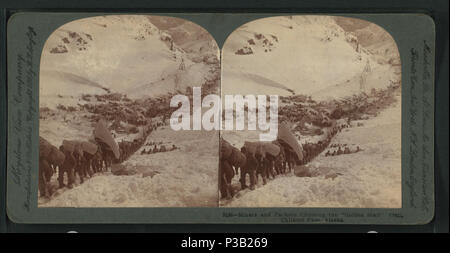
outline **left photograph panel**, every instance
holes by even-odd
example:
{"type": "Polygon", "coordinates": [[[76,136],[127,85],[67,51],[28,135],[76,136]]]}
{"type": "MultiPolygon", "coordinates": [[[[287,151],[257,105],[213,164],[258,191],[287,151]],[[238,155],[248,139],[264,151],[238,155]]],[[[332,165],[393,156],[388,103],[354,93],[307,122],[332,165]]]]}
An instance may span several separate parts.
{"type": "Polygon", "coordinates": [[[183,95],[192,99],[193,87],[201,87],[201,95],[220,94],[220,52],[215,40],[206,30],[189,21],[172,17],[137,15],[113,15],[87,18],[67,23],[53,32],[46,42],[41,55],[39,81],[39,194],[37,207],[218,207],[219,131],[175,131],[170,127],[171,114],[179,108],[170,106],[174,95],[183,95]]]}

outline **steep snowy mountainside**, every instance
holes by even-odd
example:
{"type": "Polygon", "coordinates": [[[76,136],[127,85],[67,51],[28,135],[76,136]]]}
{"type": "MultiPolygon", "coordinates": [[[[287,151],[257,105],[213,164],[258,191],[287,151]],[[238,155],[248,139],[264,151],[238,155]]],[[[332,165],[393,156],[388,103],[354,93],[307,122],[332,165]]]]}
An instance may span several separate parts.
{"type": "Polygon", "coordinates": [[[376,57],[367,49],[358,45],[358,39],[355,34],[347,32],[337,24],[334,18],[329,16],[285,16],[260,19],[246,24],[235,31],[229,36],[222,51],[222,94],[269,94],[288,95],[297,94],[316,95],[320,90],[323,98],[346,96],[359,92],[360,83],[358,78],[369,65],[371,70],[366,79],[370,80],[372,74],[379,76],[388,76],[382,80],[376,80],[367,87],[383,88],[389,85],[389,80],[383,80],[390,78],[391,67],[378,62],[376,57]],[[335,94],[326,89],[337,85],[346,86],[345,91],[335,94]],[[264,79],[269,81],[260,82],[264,79]]]}
{"type": "Polygon", "coordinates": [[[356,36],[359,43],[370,52],[375,56],[379,56],[376,58],[382,63],[388,63],[394,65],[400,65],[400,60],[398,48],[394,39],[386,30],[379,26],[373,23],[364,20],[351,18],[335,17],[336,23],[340,26],[347,32],[352,33],[356,36]]]}
{"type": "MultiPolygon", "coordinates": [[[[45,97],[66,96],[78,96],[84,93],[104,93],[108,91],[115,92],[124,92],[147,83],[155,82],[166,76],[175,76],[179,71],[181,65],[188,67],[196,64],[187,57],[187,53],[181,48],[177,44],[169,33],[162,31],[150,22],[147,16],[130,15],[101,16],[77,20],[66,24],[56,30],[49,38],[44,47],[41,60],[40,89],[41,96],[45,97]]],[[[152,93],[142,94],[138,96],[151,96],[152,93]]],[[[208,68],[204,63],[202,68],[208,68]]],[[[52,106],[49,98],[47,102],[52,106]]]]}

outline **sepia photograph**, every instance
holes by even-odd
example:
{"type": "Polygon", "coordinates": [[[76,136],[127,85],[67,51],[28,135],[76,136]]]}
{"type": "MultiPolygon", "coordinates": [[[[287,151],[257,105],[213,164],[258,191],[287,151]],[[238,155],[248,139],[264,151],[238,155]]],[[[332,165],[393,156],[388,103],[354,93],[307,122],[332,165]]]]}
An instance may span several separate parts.
{"type": "MultiPolygon", "coordinates": [[[[255,20],[236,29],[226,40],[222,52],[221,97],[266,95],[275,98],[273,110],[277,112],[278,130],[271,140],[260,140],[261,129],[250,129],[250,124],[254,126],[256,117],[251,117],[251,96],[247,99],[245,123],[248,128],[243,131],[234,129],[221,131],[220,172],[219,178],[220,206],[227,207],[312,207],[335,208],[402,208],[401,179],[401,65],[397,44],[388,32],[374,23],[354,18],[312,15],[271,17],[255,20]]],[[[258,113],[269,107],[267,102],[264,107],[258,107],[258,113]]],[[[269,112],[261,118],[269,121],[269,112]]],[[[267,98],[262,97],[265,104],[267,98]]]]}
{"type": "MultiPolygon", "coordinates": [[[[345,11],[320,0],[305,4],[285,3],[281,5],[257,4],[265,8],[193,8],[186,12],[181,3],[163,8],[153,1],[147,4],[119,3],[101,5],[80,1],[79,8],[51,4],[12,9],[8,7],[0,15],[4,30],[1,64],[5,73],[1,94],[6,108],[2,111],[4,140],[3,215],[6,232],[51,231],[68,233],[138,231],[210,232],[223,229],[233,233],[264,226],[273,232],[320,232],[319,223],[325,231],[375,233],[390,231],[438,231],[448,205],[445,201],[445,159],[442,132],[442,102],[446,100],[446,62],[445,17],[441,3],[421,4],[434,12],[427,14],[405,3],[403,13],[392,13],[387,0],[384,9],[365,3],[365,13],[358,12],[358,3],[348,3],[345,11]],[[382,230],[368,231],[368,225],[389,225],[382,230]],[[324,8],[332,11],[323,13],[317,11],[324,8]]],[[[171,245],[178,248],[256,247],[267,248],[279,243],[264,235],[253,237],[201,238],[188,235],[175,239],[171,245]]]]}
{"type": "Polygon", "coordinates": [[[254,20],[233,31],[220,51],[213,37],[200,26],[182,19],[159,16],[135,15],[113,15],[87,18],[68,23],[54,31],[45,44],[40,64],[40,102],[39,207],[302,207],[401,208],[401,64],[397,45],[389,33],[378,25],[360,19],[328,16],[281,16],[254,20]]]}
{"type": "Polygon", "coordinates": [[[192,98],[193,87],[201,87],[202,95],[220,94],[220,51],[213,37],[200,26],[183,19],[160,16],[136,15],[111,15],[79,19],[63,25],[53,32],[45,43],[40,62],[39,85],[39,132],[40,138],[38,207],[218,207],[219,131],[175,131],[170,126],[171,115],[177,108],[171,106],[171,98],[177,94],[192,98]]]}

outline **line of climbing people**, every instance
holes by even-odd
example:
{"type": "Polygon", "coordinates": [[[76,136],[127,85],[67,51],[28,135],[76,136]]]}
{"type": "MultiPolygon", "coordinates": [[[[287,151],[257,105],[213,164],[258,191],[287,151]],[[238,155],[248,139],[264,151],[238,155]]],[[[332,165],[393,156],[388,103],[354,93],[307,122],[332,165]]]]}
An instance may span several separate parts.
{"type": "Polygon", "coordinates": [[[59,148],[53,145],[40,135],[39,142],[40,147],[39,152],[39,173],[38,184],[40,196],[50,198],[54,191],[51,185],[51,180],[54,174],[58,173],[58,180],[59,188],[67,187],[72,189],[78,175],[80,184],[82,184],[86,178],[91,177],[97,173],[109,171],[112,164],[121,163],[126,160],[138,150],[144,143],[146,138],[151,131],[151,128],[144,131],[142,136],[134,139],[133,141],[122,141],[117,144],[107,127],[105,120],[100,120],[95,127],[92,138],[86,141],[74,140],[63,140],[59,148]]]}
{"type": "Polygon", "coordinates": [[[253,142],[246,141],[243,146],[239,149],[233,146],[221,137],[220,143],[220,155],[219,178],[219,186],[221,197],[229,199],[233,197],[235,193],[231,183],[234,176],[240,174],[239,182],[241,186],[241,190],[249,187],[252,191],[261,176],[264,185],[268,179],[273,178],[278,175],[284,174],[293,171],[295,164],[304,159],[303,149],[291,132],[290,128],[287,124],[281,123],[279,127],[277,139],[271,142],[265,142],[261,141],[253,142]],[[249,175],[250,185],[247,185],[247,175],[249,175]]]}
{"type": "Polygon", "coordinates": [[[250,188],[252,191],[261,176],[263,185],[266,184],[268,179],[273,178],[278,175],[287,173],[293,171],[296,165],[303,165],[308,163],[325,150],[330,144],[333,137],[344,129],[349,127],[349,124],[333,125],[329,129],[325,138],[315,143],[306,142],[302,146],[292,133],[287,123],[281,123],[279,127],[277,139],[271,142],[252,142],[246,141],[242,147],[238,149],[222,138],[220,146],[219,190],[220,188],[221,198],[231,199],[235,193],[231,184],[232,179],[239,174],[240,190],[250,188]],[[247,175],[249,175],[250,185],[247,185],[247,175]]]}
{"type": "Polygon", "coordinates": [[[333,124],[333,126],[329,128],[329,130],[327,133],[326,138],[325,138],[321,140],[316,143],[306,142],[302,145],[304,152],[304,157],[302,161],[300,161],[299,165],[302,165],[308,163],[317,156],[325,150],[330,144],[332,139],[336,134],[341,132],[343,129],[351,127],[349,123],[344,123],[346,124],[341,124],[339,125],[333,124]]]}
{"type": "Polygon", "coordinates": [[[284,174],[293,170],[293,166],[295,162],[294,157],[291,150],[283,145],[280,141],[268,142],[247,142],[239,149],[233,146],[225,140],[221,139],[219,178],[219,185],[221,197],[229,199],[233,197],[235,193],[231,184],[231,182],[234,176],[240,174],[239,180],[241,185],[241,190],[249,187],[253,191],[260,177],[265,185],[268,179],[273,178],[277,175],[284,174]],[[247,184],[247,174],[251,182],[249,186],[247,184]]]}

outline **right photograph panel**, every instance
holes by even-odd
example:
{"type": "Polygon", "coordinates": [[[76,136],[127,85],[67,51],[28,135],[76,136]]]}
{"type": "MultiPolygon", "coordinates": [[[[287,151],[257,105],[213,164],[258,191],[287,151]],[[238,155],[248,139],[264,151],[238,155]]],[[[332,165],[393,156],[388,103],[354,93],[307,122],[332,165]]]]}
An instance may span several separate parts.
{"type": "Polygon", "coordinates": [[[221,141],[219,186],[221,195],[220,207],[290,207],[401,208],[401,64],[398,49],[394,40],[388,32],[378,25],[364,20],[344,17],[303,15],[299,16],[280,16],[255,20],[238,28],[227,38],[222,51],[221,95],[225,105],[232,98],[242,97],[245,104],[242,118],[237,104],[233,108],[237,126],[221,131],[221,141]],[[261,139],[263,121],[270,121],[269,117],[275,117],[277,129],[271,138],[261,139]],[[238,129],[238,120],[244,121],[244,130],[238,129]],[[262,108],[268,110],[262,115],[262,108]]]}

